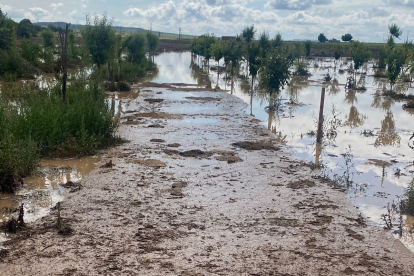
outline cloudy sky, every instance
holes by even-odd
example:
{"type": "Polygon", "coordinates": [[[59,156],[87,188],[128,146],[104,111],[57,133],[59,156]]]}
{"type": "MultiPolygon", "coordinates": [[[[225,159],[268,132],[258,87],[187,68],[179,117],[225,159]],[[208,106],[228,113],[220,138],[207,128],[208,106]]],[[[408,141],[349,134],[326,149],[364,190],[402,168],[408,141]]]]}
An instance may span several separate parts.
{"type": "Polygon", "coordinates": [[[258,32],[267,31],[272,37],[280,31],[285,40],[300,39],[317,39],[318,33],[323,33],[329,38],[339,38],[346,33],[351,33],[357,40],[369,42],[382,42],[387,37],[387,26],[394,22],[404,30],[403,37],[409,36],[410,40],[414,38],[414,0],[264,0],[154,0],[150,1],[134,0],[71,0],[63,2],[42,0],[0,0],[0,8],[16,21],[27,18],[33,22],[42,21],[64,21],[73,23],[84,24],[86,14],[101,14],[106,11],[109,17],[113,17],[114,25],[121,26],[140,27],[149,29],[152,24],[152,30],[178,33],[180,27],[184,34],[190,34],[199,35],[207,33],[213,33],[217,36],[239,34],[244,27],[254,24],[258,32]]]}

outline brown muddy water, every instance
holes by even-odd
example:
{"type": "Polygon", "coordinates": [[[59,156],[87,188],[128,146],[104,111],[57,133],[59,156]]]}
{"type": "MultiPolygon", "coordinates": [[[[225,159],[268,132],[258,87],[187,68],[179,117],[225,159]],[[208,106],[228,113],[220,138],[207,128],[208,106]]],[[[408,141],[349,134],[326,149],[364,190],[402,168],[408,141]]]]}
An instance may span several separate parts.
{"type": "MultiPolygon", "coordinates": [[[[414,152],[410,145],[410,138],[414,131],[413,118],[414,113],[402,108],[402,102],[378,96],[376,92],[389,84],[384,78],[374,78],[373,62],[369,63],[363,71],[367,74],[357,76],[360,85],[364,85],[368,89],[358,91],[346,90],[347,69],[352,62],[343,59],[335,66],[334,60],[330,58],[308,60],[308,69],[312,75],[308,77],[296,77],[292,79],[290,86],[285,88],[279,96],[280,107],[278,112],[267,112],[265,107],[269,105],[269,97],[255,92],[252,99],[250,80],[236,79],[232,82],[224,79],[225,73],[217,75],[217,71],[209,70],[196,59],[191,59],[191,52],[183,53],[164,53],[155,58],[160,73],[151,80],[158,83],[182,83],[188,86],[226,89],[250,105],[245,111],[261,121],[261,124],[274,133],[282,143],[289,145],[297,158],[310,162],[318,162],[322,165],[321,174],[333,179],[352,199],[356,207],[369,218],[377,223],[381,228],[384,224],[381,216],[387,213],[387,205],[398,201],[413,178],[414,170],[414,152]],[[324,138],[322,149],[316,148],[315,143],[321,91],[325,73],[329,73],[333,80],[327,83],[324,110],[325,120],[324,127],[329,136],[324,138]]],[[[405,231],[400,240],[414,252],[414,218],[404,216],[405,231]]],[[[414,89],[407,83],[398,83],[395,89],[413,95],[414,89]]],[[[210,60],[210,66],[217,66],[217,62],[210,60]]],[[[396,214],[394,224],[398,225],[398,218],[396,214]]],[[[246,72],[242,65],[241,72],[246,72]]],[[[220,66],[224,63],[222,59],[220,66]]],[[[204,122],[211,124],[215,122],[204,122]]]]}

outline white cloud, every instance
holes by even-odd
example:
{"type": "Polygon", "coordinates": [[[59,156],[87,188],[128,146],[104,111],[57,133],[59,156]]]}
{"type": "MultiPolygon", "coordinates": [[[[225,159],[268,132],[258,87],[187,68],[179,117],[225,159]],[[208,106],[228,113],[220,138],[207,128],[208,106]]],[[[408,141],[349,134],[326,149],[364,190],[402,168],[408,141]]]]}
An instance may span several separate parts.
{"type": "Polygon", "coordinates": [[[49,5],[52,9],[53,7],[53,10],[57,10],[56,9],[63,6],[63,3],[53,3],[49,5]]]}

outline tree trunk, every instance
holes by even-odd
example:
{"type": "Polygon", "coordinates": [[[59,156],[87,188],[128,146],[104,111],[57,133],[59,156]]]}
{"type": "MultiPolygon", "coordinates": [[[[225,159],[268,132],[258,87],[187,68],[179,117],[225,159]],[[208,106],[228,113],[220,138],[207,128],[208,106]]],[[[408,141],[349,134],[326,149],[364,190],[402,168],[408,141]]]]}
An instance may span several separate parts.
{"type": "Polygon", "coordinates": [[[67,74],[67,45],[68,29],[71,24],[67,23],[64,32],[62,29],[59,33],[59,35],[61,46],[62,52],[61,56],[62,62],[63,75],[62,80],[62,94],[63,102],[66,103],[66,94],[67,74]]]}

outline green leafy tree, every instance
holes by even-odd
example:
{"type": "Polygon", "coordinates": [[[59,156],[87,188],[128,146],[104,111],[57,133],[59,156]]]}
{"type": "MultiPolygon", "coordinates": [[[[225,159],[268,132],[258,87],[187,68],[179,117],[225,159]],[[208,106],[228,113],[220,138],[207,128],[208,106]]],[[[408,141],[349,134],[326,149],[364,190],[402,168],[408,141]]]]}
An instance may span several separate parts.
{"type": "Polygon", "coordinates": [[[283,45],[283,41],[282,36],[279,32],[272,41],[273,48],[274,47],[281,47],[283,45]]]}
{"type": "Polygon", "coordinates": [[[231,40],[224,43],[223,44],[224,54],[224,58],[226,65],[226,66],[230,66],[230,73],[233,78],[235,72],[235,68],[239,65],[239,61],[241,60],[242,56],[242,46],[240,42],[240,41],[235,40],[231,40]]]}
{"type": "Polygon", "coordinates": [[[102,17],[96,16],[95,15],[93,23],[91,22],[89,17],[87,17],[86,25],[81,31],[85,46],[88,50],[91,57],[93,63],[97,65],[99,71],[100,67],[107,63],[110,56],[113,50],[113,46],[115,42],[115,33],[112,27],[112,20],[109,20],[105,12],[102,17]]]}
{"type": "Polygon", "coordinates": [[[47,29],[41,32],[41,36],[43,41],[43,47],[46,48],[53,48],[55,46],[54,37],[54,33],[49,29],[47,29]]]}
{"type": "Polygon", "coordinates": [[[146,53],[148,48],[147,47],[147,41],[146,36],[139,34],[134,34],[127,38],[125,42],[125,47],[127,50],[127,60],[132,63],[137,65],[142,64],[145,60],[146,62],[145,55],[146,53]]]}
{"type": "Polygon", "coordinates": [[[318,37],[318,41],[323,43],[329,40],[327,38],[323,33],[320,33],[318,37]]]}
{"type": "Polygon", "coordinates": [[[29,38],[33,36],[36,36],[36,31],[34,26],[29,19],[24,19],[19,22],[17,29],[18,36],[22,38],[29,38]]]}
{"type": "Polygon", "coordinates": [[[39,44],[36,43],[29,39],[24,38],[22,41],[20,46],[21,50],[21,54],[22,58],[26,60],[31,63],[31,64],[36,66],[38,64],[38,60],[40,55],[40,49],[41,51],[39,44]]]}
{"type": "Polygon", "coordinates": [[[401,34],[402,36],[402,31],[398,25],[394,23],[388,26],[389,32],[391,37],[396,38],[400,38],[401,34]]]}
{"type": "Polygon", "coordinates": [[[153,56],[155,51],[158,49],[159,41],[159,37],[153,33],[152,32],[148,32],[147,31],[146,36],[148,43],[148,48],[150,56],[153,56]]]}
{"type": "Polygon", "coordinates": [[[293,60],[289,57],[287,48],[276,48],[267,52],[266,58],[262,60],[262,67],[259,77],[260,87],[265,90],[271,95],[275,93],[279,93],[287,84],[288,86],[291,75],[290,68],[293,62],[293,60]]]}
{"type": "Polygon", "coordinates": [[[266,32],[264,32],[260,34],[259,42],[260,52],[260,57],[263,58],[265,57],[266,53],[271,47],[271,42],[269,36],[270,35],[266,32]]]}
{"type": "Polygon", "coordinates": [[[251,83],[251,87],[253,88],[254,80],[257,75],[261,65],[260,52],[260,48],[258,45],[254,45],[254,43],[249,49],[249,73],[252,77],[251,83]]]}
{"type": "Polygon", "coordinates": [[[336,66],[337,61],[340,59],[343,53],[343,49],[341,45],[337,44],[335,45],[334,46],[334,50],[335,66],[336,66]]]}
{"type": "Polygon", "coordinates": [[[386,53],[386,58],[387,70],[386,74],[388,79],[390,83],[391,89],[392,90],[401,72],[406,59],[406,53],[402,47],[387,47],[385,51],[386,53]]]}
{"type": "Polygon", "coordinates": [[[310,56],[311,45],[311,41],[308,40],[306,41],[305,42],[306,56],[310,56]]]}
{"type": "Polygon", "coordinates": [[[351,57],[353,61],[354,77],[354,87],[356,84],[356,72],[362,67],[364,63],[368,62],[368,61],[370,57],[370,53],[366,45],[358,41],[352,41],[351,44],[350,51],[351,57]]]}
{"type": "Polygon", "coordinates": [[[224,53],[224,51],[222,42],[216,41],[215,43],[210,46],[210,53],[212,57],[213,57],[216,62],[217,60],[217,65],[219,68],[219,62],[222,57],[223,59],[224,53]]]}
{"type": "Polygon", "coordinates": [[[7,50],[13,47],[15,38],[14,28],[15,26],[15,22],[8,18],[0,11],[0,49],[7,50]]]}
{"type": "Polygon", "coordinates": [[[344,35],[341,37],[341,39],[342,41],[347,42],[351,41],[353,38],[354,37],[350,34],[348,33],[344,35]]]}

